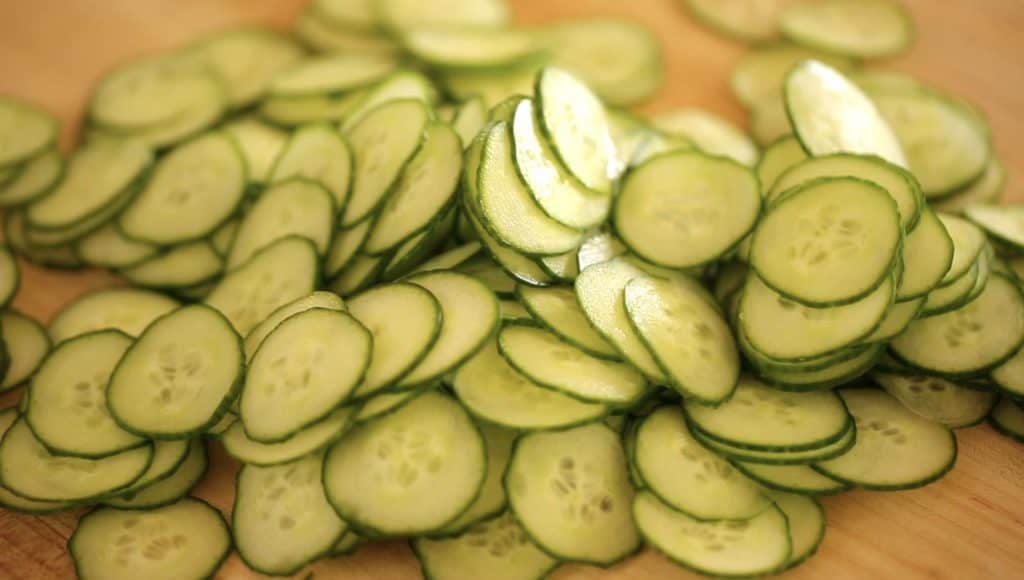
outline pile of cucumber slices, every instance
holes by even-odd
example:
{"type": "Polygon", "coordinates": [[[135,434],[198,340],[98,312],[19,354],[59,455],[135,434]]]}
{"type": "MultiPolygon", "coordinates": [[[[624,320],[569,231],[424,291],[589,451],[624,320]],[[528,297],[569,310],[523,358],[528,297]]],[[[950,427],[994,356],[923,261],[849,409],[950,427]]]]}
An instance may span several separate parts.
{"type": "Polygon", "coordinates": [[[352,554],[363,542],[407,537],[427,578],[533,580],[569,562],[609,567],[648,546],[690,570],[721,577],[761,576],[794,567],[813,555],[825,534],[826,515],[816,497],[852,489],[897,490],[926,486],[954,468],[957,430],[988,419],[1000,432],[1024,442],[1024,206],[997,204],[1007,173],[992,151],[988,121],[975,106],[907,76],[864,68],[862,60],[892,55],[912,44],[912,22],[891,0],[685,1],[698,18],[745,40],[786,39],[756,48],[739,61],[730,80],[737,99],[750,109],[753,137],[703,109],[675,109],[648,119],[621,108],[652,96],[663,75],[658,43],[647,29],[626,20],[590,19],[541,27],[515,27],[502,0],[313,0],[296,22],[295,37],[254,27],[217,33],[178,50],[119,66],[101,78],[87,107],[81,144],[66,157],[57,148],[58,121],[30,104],[0,96],[0,196],[6,245],[0,248],[0,392],[21,388],[20,404],[0,412],[0,507],[39,515],[90,506],[67,546],[83,580],[210,578],[233,549],[253,571],[291,575],[318,559],[352,554]],[[20,278],[17,256],[48,267],[110,269],[128,284],[89,292],[63,307],[45,327],[10,306],[20,278]],[[190,493],[209,469],[212,444],[240,463],[230,517],[190,493]]]}

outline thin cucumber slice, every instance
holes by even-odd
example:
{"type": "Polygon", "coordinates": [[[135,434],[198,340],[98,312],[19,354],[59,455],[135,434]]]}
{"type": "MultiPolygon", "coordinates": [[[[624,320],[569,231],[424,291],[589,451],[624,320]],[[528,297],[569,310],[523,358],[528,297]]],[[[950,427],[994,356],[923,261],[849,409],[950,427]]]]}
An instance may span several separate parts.
{"type": "Polygon", "coordinates": [[[146,441],[121,428],[108,411],[105,390],[115,367],[133,342],[131,338],[117,331],[107,330],[80,336],[58,345],[40,366],[32,380],[25,420],[35,436],[47,449],[56,454],[96,459],[108,456],[143,445],[146,441]]]}
{"type": "Polygon", "coordinates": [[[354,154],[354,169],[351,195],[344,211],[341,225],[347,228],[370,216],[391,190],[398,179],[402,169],[420,148],[429,120],[429,113],[422,102],[414,99],[406,99],[386,103],[366,114],[360,122],[344,132],[354,154]]]}
{"type": "MultiPolygon", "coordinates": [[[[540,263],[510,247],[505,246],[493,236],[483,224],[472,209],[467,209],[466,216],[477,237],[483,244],[487,252],[497,264],[496,269],[503,270],[504,278],[514,285],[517,281],[538,287],[543,287],[553,282],[552,277],[544,269],[540,263]]],[[[467,207],[473,202],[467,202],[467,207]]]]}
{"type": "Polygon", "coordinates": [[[794,0],[683,0],[684,5],[696,19],[718,31],[745,42],[757,43],[773,39],[778,36],[777,21],[779,15],[785,7],[794,2],[794,0]]]}
{"type": "Polygon", "coordinates": [[[318,453],[309,455],[293,462],[269,467],[244,466],[238,474],[231,526],[235,545],[244,562],[251,568],[261,573],[273,575],[288,575],[296,572],[308,563],[331,551],[347,528],[347,524],[337,516],[326,499],[322,483],[323,454],[318,453]]]}
{"type": "Polygon", "coordinates": [[[394,59],[384,55],[365,53],[334,53],[300,62],[277,75],[269,85],[268,92],[271,98],[340,94],[369,86],[387,76],[395,70],[397,64],[394,59]]]}
{"type": "Polygon", "coordinates": [[[526,308],[516,300],[507,300],[500,300],[501,317],[503,321],[514,321],[533,322],[534,318],[526,308]]]}
{"type": "MultiPolygon", "coordinates": [[[[533,92],[534,81],[538,72],[538,63],[531,61],[522,66],[495,72],[448,72],[437,80],[448,95],[457,100],[464,100],[475,96],[483,99],[485,106],[492,109],[491,122],[498,119],[492,110],[508,98],[520,98],[533,92]]],[[[500,120],[510,120],[508,117],[500,120]]]]}
{"type": "Polygon", "coordinates": [[[334,122],[344,119],[361,101],[365,95],[364,89],[339,96],[330,95],[272,98],[263,101],[260,106],[259,114],[270,123],[283,127],[294,127],[311,123],[334,122]]]}
{"type": "Polygon", "coordinates": [[[637,429],[632,449],[632,459],[637,472],[645,487],[673,508],[699,520],[744,519],[755,516],[770,506],[770,501],[762,494],[758,485],[739,472],[725,460],[710,451],[691,437],[682,411],[673,405],[660,408],[643,420],[637,429]]]}
{"type": "Polygon", "coordinates": [[[611,232],[599,232],[588,237],[580,246],[577,251],[577,262],[578,268],[581,272],[590,266],[610,261],[614,258],[627,253],[627,248],[611,232]]]}
{"type": "Polygon", "coordinates": [[[391,393],[382,393],[372,397],[358,407],[358,411],[354,414],[353,423],[358,424],[365,423],[394,412],[426,392],[434,389],[438,384],[430,384],[413,389],[391,393]]]}
{"type": "Polygon", "coordinates": [[[368,219],[347,229],[336,231],[330,248],[325,259],[324,272],[326,278],[331,279],[342,273],[356,258],[358,253],[368,237],[373,223],[373,219],[368,219]]]}
{"type": "Polygon", "coordinates": [[[512,512],[531,538],[546,552],[561,559],[607,566],[633,554],[640,546],[640,540],[629,511],[634,494],[627,471],[626,459],[618,433],[599,422],[563,431],[530,433],[521,437],[515,445],[505,477],[505,484],[512,512]]]}
{"type": "Polygon", "coordinates": [[[79,335],[103,329],[114,329],[119,330],[130,336],[138,336],[154,321],[178,307],[178,301],[159,293],[135,288],[104,288],[87,293],[67,304],[54,316],[49,326],[49,336],[55,344],[79,335]]]}
{"type": "Polygon", "coordinates": [[[777,465],[805,465],[841,456],[849,451],[856,441],[856,429],[851,426],[839,440],[820,448],[800,451],[774,451],[758,450],[730,445],[708,437],[700,431],[695,430],[691,431],[695,439],[710,450],[731,460],[762,464],[777,465]]]}
{"type": "Polygon", "coordinates": [[[487,459],[487,474],[480,491],[473,503],[457,518],[438,532],[438,536],[447,536],[460,535],[481,522],[499,516],[506,505],[507,498],[502,480],[510,457],[513,444],[518,435],[518,431],[482,422],[479,426],[485,444],[487,459]]]}
{"type": "Polygon", "coordinates": [[[9,247],[0,244],[0,308],[6,307],[14,297],[18,290],[20,281],[20,274],[18,265],[9,247]]]}
{"type": "MultiPolygon", "coordinates": [[[[903,275],[896,296],[899,302],[923,296],[940,284],[950,271],[956,255],[956,246],[944,224],[930,208],[924,205],[918,224],[904,239],[902,256],[904,267],[903,275]]],[[[954,275],[964,275],[962,267],[958,262],[957,269],[961,272],[954,275]]]]}
{"type": "Polygon", "coordinates": [[[503,1],[497,0],[442,0],[428,6],[414,0],[382,0],[377,8],[377,14],[385,26],[397,31],[412,27],[436,25],[498,27],[506,24],[509,19],[508,9],[503,1]]]}
{"type": "Polygon", "coordinates": [[[991,277],[979,296],[963,308],[947,313],[920,319],[912,323],[904,333],[893,340],[890,347],[893,353],[904,362],[918,368],[944,375],[959,375],[984,372],[1003,363],[1017,351],[1024,339],[1024,298],[1016,284],[1001,275],[991,277]]]}
{"type": "Polygon", "coordinates": [[[76,245],[76,252],[82,260],[92,265],[111,268],[127,268],[155,256],[159,250],[155,245],[126,238],[114,224],[108,224],[80,239],[76,245]]]}
{"type": "Polygon", "coordinates": [[[26,259],[31,262],[45,266],[63,268],[77,268],[84,265],[76,255],[73,246],[66,244],[50,247],[42,247],[30,244],[27,235],[25,219],[25,213],[19,207],[6,212],[4,223],[4,233],[6,241],[9,245],[26,259]]]}
{"type": "Polygon", "coordinates": [[[134,484],[125,492],[120,492],[115,496],[104,499],[103,504],[124,509],[146,510],[171,504],[186,497],[205,475],[209,466],[209,460],[206,448],[202,438],[194,438],[188,441],[188,453],[174,471],[167,476],[140,489],[135,490],[134,484]]]}
{"type": "Polygon", "coordinates": [[[400,177],[380,209],[371,232],[362,249],[367,254],[379,254],[394,248],[429,227],[432,222],[445,215],[445,209],[453,198],[462,167],[462,145],[458,136],[448,124],[433,121],[427,126],[422,147],[403,169],[400,177]]]}
{"type": "Polygon", "coordinates": [[[596,358],[562,341],[554,334],[531,324],[506,324],[498,334],[498,346],[501,353],[516,370],[539,385],[550,388],[585,401],[621,406],[627,406],[635,402],[647,392],[647,384],[644,377],[625,364],[596,358]]]}
{"type": "Polygon", "coordinates": [[[793,131],[782,97],[768,97],[754,104],[750,109],[749,132],[759,146],[764,147],[784,137],[791,135],[793,131]]]}
{"type": "Polygon", "coordinates": [[[536,546],[509,511],[496,517],[476,524],[461,536],[443,539],[420,538],[413,540],[412,547],[422,567],[425,577],[435,580],[457,580],[468,577],[477,578],[489,577],[498,580],[535,580],[544,577],[558,565],[558,561],[544,552],[536,546]]]}
{"type": "Polygon", "coordinates": [[[241,217],[236,217],[224,223],[221,227],[217,229],[209,239],[209,244],[218,255],[225,258],[234,242],[241,221],[241,217]]]}
{"type": "Polygon", "coordinates": [[[260,251],[243,265],[227,273],[205,299],[205,303],[222,311],[240,335],[244,335],[279,307],[312,292],[319,277],[318,258],[314,244],[307,239],[291,236],[276,242],[260,251]]]}
{"type": "MultiPolygon", "coordinates": [[[[62,511],[71,508],[74,504],[70,502],[59,502],[32,500],[22,497],[3,487],[0,487],[0,507],[20,513],[40,515],[62,511]]],[[[19,417],[19,411],[14,408],[8,408],[0,411],[0,439],[19,417]]]]}
{"type": "Polygon", "coordinates": [[[824,508],[817,499],[790,493],[776,493],[774,499],[776,506],[786,516],[791,542],[791,553],[786,565],[787,569],[796,567],[814,555],[824,538],[826,530],[826,520],[824,508]]]}
{"type": "Polygon", "coordinates": [[[408,238],[397,247],[389,253],[390,257],[380,276],[380,280],[393,281],[408,274],[427,258],[433,255],[450,239],[458,212],[457,208],[454,204],[445,209],[423,231],[408,238]]]}
{"type": "Polygon", "coordinates": [[[818,449],[842,439],[851,426],[851,420],[840,398],[830,391],[799,393],[774,389],[751,377],[744,377],[740,381],[733,397],[716,407],[688,401],[683,405],[693,428],[708,438],[736,447],[783,452],[818,449]]]}
{"type": "Polygon", "coordinates": [[[863,375],[873,368],[884,348],[881,343],[864,349],[855,355],[845,360],[841,360],[832,365],[817,369],[806,369],[800,368],[784,369],[761,368],[756,371],[761,377],[773,386],[788,391],[813,391],[829,389],[835,386],[847,383],[863,375]]]}
{"type": "Polygon", "coordinates": [[[750,274],[739,302],[739,315],[742,331],[752,346],[765,355],[774,359],[791,361],[824,355],[852,344],[870,335],[882,322],[892,302],[895,285],[890,277],[864,298],[850,304],[825,308],[812,308],[793,302],[770,289],[758,276],[750,274]]]}
{"type": "Polygon", "coordinates": [[[751,249],[750,262],[761,281],[786,298],[814,307],[839,306],[863,299],[889,278],[893,262],[901,248],[902,232],[898,207],[886,190],[870,182],[850,177],[826,177],[814,180],[790,192],[771,207],[756,228],[751,249]]]}
{"type": "Polygon", "coordinates": [[[564,287],[536,288],[519,284],[516,289],[516,295],[533,318],[564,341],[593,356],[613,360],[619,358],[618,352],[604,337],[595,330],[580,307],[573,289],[564,287]]]}
{"type": "Polygon", "coordinates": [[[0,446],[0,484],[19,496],[40,501],[85,502],[113,493],[125,488],[141,476],[147,469],[152,459],[153,452],[152,445],[145,445],[113,455],[98,459],[79,458],[52,454],[33,434],[26,421],[22,418],[15,422],[7,431],[0,446]]]}
{"type": "Polygon", "coordinates": [[[987,251],[982,253],[978,259],[964,275],[943,286],[938,287],[929,293],[924,307],[920,317],[932,316],[949,312],[959,309],[976,298],[987,284],[991,271],[991,263],[992,259],[987,251]]]}
{"type": "MultiPolygon", "coordinates": [[[[24,226],[24,238],[31,247],[37,248],[48,249],[77,242],[85,236],[96,231],[113,220],[131,201],[135,193],[135,184],[131,184],[106,203],[90,216],[75,221],[68,226],[49,229],[36,227],[27,221],[24,226]]],[[[41,201],[49,198],[45,197],[41,201]]]]}
{"type": "Polygon", "coordinates": [[[606,111],[608,118],[610,135],[615,145],[617,158],[621,166],[628,168],[638,153],[658,132],[650,127],[647,121],[625,110],[608,107],[606,111]]]}
{"type": "Polygon", "coordinates": [[[725,520],[702,522],[671,508],[659,500],[650,491],[640,491],[633,502],[633,516],[644,539],[679,565],[698,573],[718,577],[746,577],[770,574],[784,568],[793,552],[787,518],[775,505],[746,520],[725,520]]]}
{"type": "Polygon", "coordinates": [[[29,160],[37,155],[55,142],[59,131],[59,122],[54,116],[36,107],[10,97],[5,96],[0,99],[0,168],[7,168],[29,160]]]}
{"type": "Polygon", "coordinates": [[[352,263],[327,285],[330,290],[342,296],[350,296],[372,285],[383,271],[386,266],[390,256],[387,254],[379,256],[370,256],[358,254],[352,263]]]}
{"type": "Polygon", "coordinates": [[[883,490],[893,490],[917,488],[939,479],[953,467],[957,454],[957,443],[952,431],[942,425],[921,417],[901,405],[898,400],[883,391],[874,389],[844,389],[839,392],[857,425],[857,441],[849,451],[840,457],[815,464],[815,468],[831,478],[859,487],[883,490]]]}
{"type": "Polygon", "coordinates": [[[904,331],[909,325],[914,320],[919,316],[925,304],[925,298],[917,298],[906,301],[897,302],[891,307],[882,323],[871,335],[864,339],[864,343],[880,343],[891,339],[904,331]]]}
{"type": "Polygon", "coordinates": [[[286,463],[320,450],[341,438],[352,424],[356,413],[354,407],[343,407],[336,410],[319,422],[303,429],[282,442],[266,444],[251,439],[246,435],[241,421],[236,421],[219,437],[229,455],[248,465],[266,466],[286,463]]]}
{"type": "Polygon", "coordinates": [[[779,16],[778,25],[783,36],[796,43],[825,51],[855,58],[871,59],[892,56],[908,49],[914,40],[913,19],[899,3],[888,0],[828,0],[818,3],[799,2],[784,10],[779,16]]]}
{"type": "Polygon", "coordinates": [[[1024,217],[1024,205],[1015,205],[975,204],[964,209],[965,216],[989,235],[1017,250],[1024,248],[1024,227],[1021,222],[1024,217]]]}
{"type": "Polygon", "coordinates": [[[792,188],[821,177],[855,177],[876,184],[891,195],[899,210],[900,222],[906,232],[912,231],[918,223],[924,204],[923,195],[914,177],[906,170],[873,156],[845,154],[832,154],[807,160],[782,173],[768,191],[768,200],[773,201],[789,196],[783,194],[792,188]]]}
{"type": "Polygon", "coordinates": [[[462,403],[474,415],[489,422],[515,429],[556,429],[592,421],[608,413],[609,409],[605,404],[587,403],[552,390],[538,386],[512,368],[500,354],[495,341],[491,341],[457,370],[452,381],[453,390],[462,403]]]}
{"type": "Polygon", "coordinates": [[[346,26],[361,30],[372,31],[376,30],[380,25],[374,3],[370,0],[314,0],[310,5],[309,9],[319,16],[330,22],[339,26],[346,26]]]}
{"type": "Polygon", "coordinates": [[[720,403],[731,395],[739,378],[740,360],[731,331],[720,313],[704,294],[681,282],[654,278],[649,276],[638,276],[627,283],[623,294],[628,317],[635,330],[669,380],[669,384],[685,398],[710,403],[720,403]]]}
{"type": "Polygon", "coordinates": [[[816,59],[842,71],[852,69],[852,60],[844,57],[829,55],[813,49],[784,43],[778,43],[756,48],[746,53],[733,68],[730,78],[730,87],[733,93],[742,104],[749,108],[768,99],[782,97],[785,78],[788,72],[799,62],[810,59],[816,59]]]}
{"type": "Polygon", "coordinates": [[[294,177],[301,177],[318,182],[328,190],[333,198],[335,211],[341,211],[347,203],[351,184],[353,159],[348,144],[335,128],[325,124],[315,124],[299,128],[284,147],[269,173],[268,182],[273,183],[284,181],[294,177]]]}
{"type": "Polygon", "coordinates": [[[623,181],[616,202],[612,221],[616,231],[627,247],[647,261],[670,268],[683,268],[697,266],[719,258],[725,254],[753,229],[761,209],[761,198],[757,179],[752,171],[727,159],[712,157],[697,151],[681,151],[657,156],[629,172],[623,181]]]}
{"type": "Polygon", "coordinates": [[[348,303],[349,312],[371,332],[373,340],[370,362],[362,381],[353,393],[353,398],[364,398],[394,384],[413,368],[429,351],[438,339],[443,324],[441,307],[437,300],[428,290],[413,284],[400,283],[375,287],[350,299],[348,303]]]}
{"type": "Polygon", "coordinates": [[[455,109],[453,117],[450,122],[453,128],[459,136],[464,147],[468,147],[479,132],[486,125],[488,112],[482,97],[474,96],[462,103],[455,109]]]}
{"type": "Polygon", "coordinates": [[[466,274],[478,280],[500,297],[510,297],[514,295],[517,281],[498,264],[487,256],[478,256],[458,266],[455,270],[461,273],[466,274]]]}
{"type": "Polygon", "coordinates": [[[577,251],[573,250],[564,254],[552,256],[547,256],[541,257],[537,260],[542,269],[555,278],[560,281],[573,282],[579,273],[577,261],[577,251]]]}
{"type": "Polygon", "coordinates": [[[68,542],[68,550],[72,556],[78,577],[87,580],[99,579],[124,580],[141,577],[153,580],[176,580],[208,577],[214,575],[231,550],[231,541],[229,529],[221,513],[202,500],[187,498],[173,504],[149,511],[141,511],[101,508],[84,516],[68,542]]]}
{"type": "Polygon", "coordinates": [[[611,198],[607,196],[596,196],[577,182],[558,161],[541,132],[533,101],[524,98],[516,108],[511,126],[514,148],[513,154],[519,174],[530,191],[534,200],[548,216],[566,227],[582,229],[592,227],[604,221],[611,205],[611,198]]]}
{"type": "Polygon", "coordinates": [[[599,98],[585,85],[566,71],[553,67],[545,67],[537,77],[535,94],[538,102],[537,110],[541,128],[548,139],[552,150],[568,171],[586,187],[600,194],[610,194],[613,179],[621,172],[609,131],[606,112],[599,98]]]}
{"type": "Polygon", "coordinates": [[[4,356],[7,360],[5,371],[0,378],[0,392],[5,392],[22,385],[33,376],[50,350],[51,344],[46,332],[39,322],[13,309],[5,309],[0,315],[0,338],[4,345],[4,356]]]}
{"type": "Polygon", "coordinates": [[[438,392],[427,392],[396,411],[377,420],[361,424],[328,451],[324,466],[324,484],[329,502],[347,522],[382,536],[412,535],[435,531],[456,518],[475,499],[486,476],[486,454],[482,437],[470,418],[456,401],[438,392]]]}
{"type": "Polygon", "coordinates": [[[395,55],[401,49],[394,41],[385,36],[350,26],[339,26],[322,16],[318,10],[314,8],[305,10],[299,16],[295,25],[296,35],[302,43],[319,52],[348,52],[371,53],[379,55],[395,55]]]}
{"type": "Polygon", "coordinates": [[[255,117],[246,117],[224,125],[222,131],[234,138],[244,157],[250,181],[256,183],[262,183],[266,181],[278,157],[288,142],[289,138],[288,134],[284,131],[268,124],[255,117]]]}
{"type": "Polygon", "coordinates": [[[184,307],[162,317],[149,326],[121,359],[106,389],[106,399],[111,414],[121,427],[133,433],[156,439],[173,439],[204,431],[219,421],[241,386],[244,363],[241,340],[226,318],[214,309],[203,305],[192,305],[184,307]]]}
{"type": "MultiPolygon", "coordinates": [[[[989,379],[994,382],[997,387],[1005,393],[1013,397],[1017,397],[1024,398],[1024,350],[1019,349],[1008,360],[992,370],[989,374],[989,379]]],[[[0,323],[6,324],[6,321],[0,321],[0,323]]]]}
{"type": "MultiPolygon", "coordinates": [[[[119,498],[126,498],[148,487],[171,477],[183,464],[188,456],[194,440],[181,439],[175,440],[153,441],[154,452],[152,461],[146,471],[134,482],[114,497],[119,498]]],[[[115,498],[108,498],[112,502],[115,498]]]]}
{"type": "Polygon", "coordinates": [[[400,70],[369,89],[366,93],[351,109],[345,112],[344,119],[341,125],[343,132],[347,134],[356,126],[371,112],[383,104],[398,100],[416,100],[421,102],[430,109],[438,100],[437,92],[432,82],[421,73],[409,70],[400,70]]]}
{"type": "Polygon", "coordinates": [[[347,530],[335,544],[329,553],[330,557],[336,557],[349,555],[354,553],[367,541],[364,537],[351,530],[347,530]]]}
{"type": "Polygon", "coordinates": [[[123,234],[132,239],[158,245],[171,245],[195,240],[209,235],[236,212],[243,199],[248,179],[246,163],[239,147],[233,139],[223,132],[211,132],[175,148],[158,163],[146,184],[118,218],[117,224],[123,234]]]}
{"type": "Polygon", "coordinates": [[[738,461],[733,461],[733,465],[743,473],[760,484],[770,489],[794,494],[809,495],[832,495],[846,490],[850,487],[826,476],[807,465],[775,465],[738,461]]]}
{"type": "Polygon", "coordinates": [[[397,387],[409,387],[426,383],[438,378],[459,366],[477,352],[493,334],[500,320],[499,306],[496,296],[481,283],[465,275],[449,271],[433,271],[410,277],[406,281],[424,288],[434,295],[441,308],[442,329],[427,354],[398,382],[397,387]]]}
{"type": "Polygon", "coordinates": [[[541,54],[541,48],[535,33],[524,29],[504,28],[442,27],[425,26],[403,30],[399,35],[399,40],[411,55],[429,66],[442,70],[470,71],[485,70],[498,70],[538,58],[541,54]]]}
{"type": "MultiPolygon", "coordinates": [[[[952,213],[961,212],[969,206],[977,204],[992,204],[998,202],[1007,182],[1007,168],[997,157],[993,156],[981,177],[961,191],[950,197],[935,201],[933,205],[940,211],[952,213]]],[[[0,205],[2,205],[2,197],[0,197],[0,205]]]]}
{"type": "Polygon", "coordinates": [[[872,379],[910,410],[927,419],[937,422],[954,429],[972,426],[982,421],[996,403],[997,393],[966,388],[941,378],[924,375],[901,375],[876,372],[872,374],[872,379]]]}
{"type": "Polygon", "coordinates": [[[796,135],[807,152],[813,156],[843,153],[875,155],[900,167],[908,168],[908,162],[897,136],[886,120],[865,93],[834,68],[810,59],[799,64],[788,74],[785,84],[785,98],[787,110],[796,135]]]}
{"type": "Polygon", "coordinates": [[[284,320],[265,338],[248,366],[245,386],[239,401],[240,418],[247,436],[262,443],[276,443],[286,440],[300,430],[322,420],[352,395],[369,366],[373,339],[369,331],[349,314],[335,310],[314,308],[294,315],[284,320]],[[344,357],[332,356],[332,353],[345,353],[344,357]]]}
{"type": "Polygon", "coordinates": [[[622,355],[625,359],[639,369],[656,384],[666,384],[667,378],[640,337],[634,329],[627,312],[624,295],[627,284],[633,279],[640,276],[646,276],[645,272],[624,259],[620,258],[585,268],[576,280],[575,287],[578,301],[587,318],[594,326],[622,355]]]}
{"type": "Polygon", "coordinates": [[[681,150],[689,151],[696,148],[692,139],[680,133],[671,133],[651,128],[647,137],[637,148],[628,162],[629,167],[638,166],[658,155],[681,150]]]}
{"type": "Polygon", "coordinates": [[[281,72],[300,60],[304,55],[304,50],[291,38],[272,30],[256,28],[241,28],[213,34],[199,41],[191,47],[191,54],[210,67],[224,83],[228,101],[233,108],[241,108],[254,102],[264,95],[270,82],[281,72]]]}
{"type": "Polygon", "coordinates": [[[97,140],[76,151],[70,158],[65,176],[49,194],[27,207],[26,216],[29,224],[36,228],[65,229],[100,212],[118,197],[148,169],[153,160],[153,154],[148,148],[135,141],[97,140]]]}
{"type": "Polygon", "coordinates": [[[989,416],[989,420],[991,424],[997,431],[1018,441],[1024,442],[1024,411],[1012,398],[1004,396],[994,408],[989,416]]]}
{"type": "Polygon", "coordinates": [[[27,162],[24,168],[20,170],[16,177],[0,186],[0,207],[11,207],[23,205],[34,201],[49,191],[63,175],[65,166],[64,157],[58,149],[54,148],[40,154],[27,162]]]}
{"type": "Polygon", "coordinates": [[[877,91],[871,93],[871,98],[900,141],[905,152],[911,169],[920,182],[924,195],[930,198],[950,194],[971,183],[982,175],[992,155],[988,125],[980,124],[979,117],[968,105],[929,90],[921,89],[916,91],[877,91]]]}
{"type": "MultiPolygon", "coordinates": [[[[100,124],[90,128],[90,140],[126,139],[138,142],[155,149],[166,148],[200,133],[220,120],[228,106],[226,93],[223,84],[211,74],[203,74],[200,84],[194,86],[178,113],[162,122],[142,127],[120,127],[100,124]]],[[[186,83],[176,82],[181,87],[186,83]]]]}
{"type": "Polygon", "coordinates": [[[173,289],[187,288],[210,281],[219,275],[223,270],[224,262],[208,242],[201,240],[173,247],[168,251],[121,270],[119,274],[132,283],[142,286],[173,289]]]}
{"type": "Polygon", "coordinates": [[[700,149],[708,154],[730,158],[740,164],[750,167],[756,165],[759,157],[758,149],[747,135],[728,121],[709,112],[694,108],[681,108],[656,116],[652,122],[654,127],[671,134],[679,134],[688,138],[700,149]]]}

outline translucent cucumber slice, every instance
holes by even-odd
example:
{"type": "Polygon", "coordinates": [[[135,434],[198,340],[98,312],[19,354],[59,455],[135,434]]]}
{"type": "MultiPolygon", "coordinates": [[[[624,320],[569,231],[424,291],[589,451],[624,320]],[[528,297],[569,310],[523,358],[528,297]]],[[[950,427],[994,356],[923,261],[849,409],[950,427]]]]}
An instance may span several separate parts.
{"type": "Polygon", "coordinates": [[[268,187],[250,209],[241,223],[235,239],[227,258],[226,265],[229,269],[235,268],[249,260],[261,250],[288,236],[300,236],[313,242],[318,254],[323,256],[328,251],[335,222],[334,200],[330,193],[320,183],[301,178],[292,179],[268,187]]]}
{"type": "Polygon", "coordinates": [[[876,372],[871,375],[872,379],[909,409],[921,416],[954,429],[975,425],[984,419],[995,404],[998,397],[997,393],[967,388],[941,378],[924,375],[900,375],[876,372]]]}
{"type": "Polygon", "coordinates": [[[247,361],[250,361],[262,342],[281,322],[295,314],[314,308],[318,308],[342,311],[347,308],[344,302],[338,295],[325,291],[317,291],[295,300],[277,309],[245,336],[244,343],[247,361]]]}
{"type": "Polygon", "coordinates": [[[143,289],[129,288],[104,288],[82,295],[65,306],[55,315],[49,326],[49,335],[55,344],[78,335],[103,329],[114,329],[119,330],[130,336],[138,336],[150,323],[178,307],[178,301],[159,293],[143,289]]]}
{"type": "Polygon", "coordinates": [[[345,206],[349,196],[353,165],[352,154],[346,141],[335,128],[327,125],[316,124],[299,128],[284,147],[269,173],[269,183],[285,181],[294,177],[301,177],[318,182],[330,192],[334,202],[334,210],[341,211],[345,206]]]}
{"type": "Polygon", "coordinates": [[[828,0],[817,3],[796,3],[779,14],[778,26],[785,37],[799,44],[851,57],[869,59],[891,56],[907,50],[914,40],[913,20],[899,3],[888,0],[828,0]]]}
{"type": "Polygon", "coordinates": [[[652,122],[654,127],[671,134],[680,134],[688,138],[701,150],[712,155],[728,157],[743,165],[755,166],[759,157],[758,149],[746,134],[729,122],[724,119],[704,110],[693,108],[684,108],[661,114],[654,118],[652,122]]]}
{"type": "Polygon", "coordinates": [[[849,70],[852,66],[851,59],[825,53],[809,48],[783,43],[778,43],[756,48],[746,53],[733,68],[730,78],[730,86],[737,99],[749,108],[769,98],[781,98],[786,75],[795,65],[804,60],[813,59],[818,60],[841,71],[849,70]]]}

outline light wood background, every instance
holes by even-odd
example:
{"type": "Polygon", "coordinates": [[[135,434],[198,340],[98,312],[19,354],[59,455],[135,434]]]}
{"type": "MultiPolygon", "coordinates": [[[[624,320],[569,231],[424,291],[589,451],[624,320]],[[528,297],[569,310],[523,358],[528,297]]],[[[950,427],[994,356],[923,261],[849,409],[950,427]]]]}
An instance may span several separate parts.
{"type": "MultiPolygon", "coordinates": [[[[793,578],[949,578],[1024,578],[1024,447],[981,426],[958,432],[960,455],[956,469],[941,481],[921,490],[886,494],[858,491],[825,500],[830,527],[817,557],[786,576],[793,578]]],[[[305,2],[299,0],[0,0],[0,92],[27,98],[59,114],[64,121],[63,144],[69,145],[91,85],[103,71],[123,60],[179,44],[200,33],[242,23],[259,23],[286,28],[305,2]]],[[[918,22],[918,42],[910,54],[879,66],[913,73],[934,85],[954,92],[978,104],[992,118],[997,153],[1010,167],[1008,196],[1024,199],[1024,3],[1020,0],[905,0],[918,22]]],[[[729,92],[726,75],[745,48],[696,25],[673,0],[510,0],[518,23],[539,23],[580,16],[617,15],[643,22],[656,32],[662,42],[667,67],[665,87],[643,110],[655,111],[681,105],[699,105],[743,123],[743,113],[729,92]]],[[[0,512],[0,578],[41,580],[73,577],[72,564],[63,547],[78,514],[39,518],[0,512]]],[[[302,578],[361,580],[407,580],[421,577],[415,559],[402,541],[365,546],[354,556],[320,562],[296,576],[302,578]]],[[[63,303],[89,289],[115,283],[114,277],[98,272],[64,273],[23,265],[23,284],[14,306],[46,322],[63,303]]],[[[648,552],[608,570],[568,565],[553,575],[554,580],[667,580],[693,577],[655,554],[648,552]]],[[[211,445],[215,466],[196,492],[228,512],[235,466],[217,445],[211,445]]],[[[233,555],[216,576],[231,580],[257,578],[233,555]]]]}

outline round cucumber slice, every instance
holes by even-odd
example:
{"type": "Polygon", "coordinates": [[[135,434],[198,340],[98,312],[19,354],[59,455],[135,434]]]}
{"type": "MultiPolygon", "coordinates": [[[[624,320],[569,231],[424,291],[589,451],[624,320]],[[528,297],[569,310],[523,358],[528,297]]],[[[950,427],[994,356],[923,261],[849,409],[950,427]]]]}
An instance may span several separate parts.
{"type": "Polygon", "coordinates": [[[778,25],[783,35],[790,40],[799,44],[850,57],[867,59],[888,57],[907,50],[914,40],[913,20],[899,3],[888,0],[826,0],[821,2],[799,2],[783,11],[779,16],[778,25]]]}
{"type": "Polygon", "coordinates": [[[8,309],[0,313],[0,338],[4,344],[6,363],[5,371],[0,382],[0,392],[4,392],[22,385],[33,376],[50,350],[51,342],[42,326],[35,320],[13,309],[8,309]]]}

